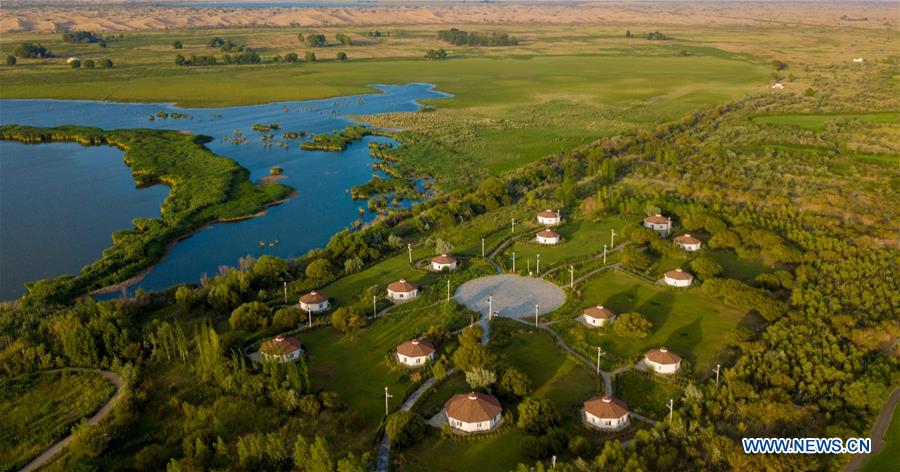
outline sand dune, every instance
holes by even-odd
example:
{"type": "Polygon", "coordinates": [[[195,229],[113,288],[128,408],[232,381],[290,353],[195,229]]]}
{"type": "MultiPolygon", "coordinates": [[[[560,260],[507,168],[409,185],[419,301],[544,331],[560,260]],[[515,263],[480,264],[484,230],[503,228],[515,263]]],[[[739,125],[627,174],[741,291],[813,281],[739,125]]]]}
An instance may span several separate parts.
{"type": "Polygon", "coordinates": [[[739,3],[718,3],[655,3],[489,4],[380,5],[376,7],[258,8],[210,7],[192,8],[130,5],[84,5],[64,8],[56,6],[22,6],[4,7],[0,13],[0,32],[54,32],[68,30],[117,31],[204,28],[227,26],[317,27],[351,25],[495,24],[521,24],[696,25],[729,25],[762,23],[777,23],[836,26],[840,25],[858,28],[885,28],[897,26],[896,5],[891,3],[849,3],[793,4],[739,3]]]}

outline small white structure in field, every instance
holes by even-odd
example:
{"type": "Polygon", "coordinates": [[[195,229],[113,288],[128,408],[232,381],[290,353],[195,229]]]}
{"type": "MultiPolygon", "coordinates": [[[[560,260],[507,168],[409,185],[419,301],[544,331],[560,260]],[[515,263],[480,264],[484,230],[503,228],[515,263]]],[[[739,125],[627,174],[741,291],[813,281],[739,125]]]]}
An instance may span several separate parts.
{"type": "Polygon", "coordinates": [[[457,268],[458,263],[457,259],[453,257],[446,254],[442,254],[431,259],[431,266],[433,271],[453,270],[457,268]]]}
{"type": "Polygon", "coordinates": [[[313,313],[321,312],[327,310],[330,306],[330,302],[329,297],[321,293],[313,291],[304,295],[299,298],[299,305],[302,310],[313,313]]]}
{"type": "Polygon", "coordinates": [[[670,217],[667,217],[660,214],[645,217],[643,221],[644,226],[653,230],[666,233],[671,230],[672,225],[670,217]]]}
{"type": "Polygon", "coordinates": [[[418,294],[418,286],[415,284],[404,279],[399,280],[388,285],[387,290],[388,298],[395,302],[399,302],[411,300],[417,298],[418,294]]]}
{"type": "Polygon", "coordinates": [[[864,61],[864,59],[860,57],[855,57],[857,58],[853,58],[853,62],[856,63],[863,63],[864,61]]]}
{"type": "Polygon", "coordinates": [[[679,268],[680,269],[670,270],[664,274],[664,283],[669,286],[676,287],[689,287],[692,283],[693,277],[690,273],[686,272],[679,268]]]}
{"type": "Polygon", "coordinates": [[[502,421],[502,407],[499,402],[494,396],[478,392],[473,392],[466,394],[456,394],[444,404],[444,413],[451,428],[467,433],[491,431],[502,421]]]}
{"type": "Polygon", "coordinates": [[[548,209],[540,212],[537,215],[537,219],[539,224],[551,226],[555,226],[561,224],[561,215],[559,211],[553,211],[548,209]]]}
{"type": "Polygon", "coordinates": [[[278,336],[270,340],[263,342],[260,347],[260,353],[263,359],[271,361],[284,362],[294,361],[302,355],[303,351],[300,341],[292,337],[278,336]]]}
{"type": "Polygon", "coordinates": [[[80,59],[76,57],[69,57],[66,62],[67,64],[71,64],[77,61],[80,61],[80,59]]]}
{"type": "Polygon", "coordinates": [[[549,229],[545,229],[537,233],[536,237],[536,241],[541,244],[550,245],[554,245],[560,243],[560,235],[554,231],[549,229]]]}
{"type": "Polygon", "coordinates": [[[613,311],[601,305],[596,306],[590,307],[583,310],[582,319],[585,323],[591,326],[596,326],[598,327],[613,323],[616,315],[613,311]]]}
{"type": "Polygon", "coordinates": [[[689,234],[684,235],[675,237],[674,242],[679,246],[686,251],[691,252],[697,251],[700,249],[702,242],[698,239],[694,237],[689,234]]]}
{"type": "Polygon", "coordinates": [[[678,372],[681,366],[681,357],[664,347],[657,349],[653,349],[647,352],[644,359],[646,366],[651,370],[657,373],[664,374],[670,374],[678,372]]]}
{"type": "Polygon", "coordinates": [[[780,82],[775,82],[777,83],[772,84],[771,88],[774,89],[784,89],[785,87],[785,85],[784,84],[780,82]]]}
{"type": "Polygon", "coordinates": [[[433,360],[435,353],[435,348],[429,341],[414,339],[403,343],[396,348],[398,362],[410,367],[420,367],[425,365],[428,361],[433,360]]]}
{"type": "Polygon", "coordinates": [[[629,424],[629,413],[626,405],[623,401],[606,396],[596,396],[584,402],[585,421],[591,426],[603,430],[618,430],[625,427],[629,424]]]}

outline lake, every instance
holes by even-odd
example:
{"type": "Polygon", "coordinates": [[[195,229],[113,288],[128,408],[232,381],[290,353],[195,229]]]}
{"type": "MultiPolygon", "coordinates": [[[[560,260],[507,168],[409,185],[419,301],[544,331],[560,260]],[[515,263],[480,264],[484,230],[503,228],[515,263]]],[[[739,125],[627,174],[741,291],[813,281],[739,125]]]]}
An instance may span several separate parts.
{"type": "MultiPolygon", "coordinates": [[[[164,104],[130,104],[87,101],[42,100],[0,100],[0,124],[51,126],[74,124],[106,128],[148,128],[185,130],[214,137],[207,145],[213,152],[231,158],[248,169],[254,182],[267,175],[273,165],[283,168],[283,183],[299,191],[296,197],[268,209],[265,215],[237,222],[211,225],[175,245],[169,255],[132,288],[155,290],[186,282],[197,282],[204,274],[215,275],[221,265],[236,265],[240,256],[270,254],[282,257],[296,257],[325,244],[331,236],[356,220],[367,202],[351,200],[348,189],[371,179],[373,161],[368,150],[369,142],[392,142],[388,137],[370,136],[349,146],[343,153],[302,151],[297,140],[281,140],[281,131],[328,133],[354,123],[348,116],[395,112],[412,112],[420,109],[417,100],[448,97],[427,84],[410,84],[399,86],[373,86],[382,92],[320,100],[237,107],[193,109],[164,104]],[[262,145],[259,132],[251,130],[254,123],[280,125],[276,140],[289,143],[289,148],[262,145]],[[187,114],[192,118],[148,119],[159,112],[187,114]],[[245,136],[248,142],[232,145],[233,136],[245,136]]],[[[114,230],[130,228],[132,217],[159,216],[159,205],[169,189],[160,185],[137,191],[119,150],[103,146],[89,147],[63,143],[33,145],[5,142],[0,149],[2,202],[0,252],[0,299],[11,299],[24,293],[23,282],[75,272],[83,265],[98,258],[114,230]],[[57,248],[54,257],[35,257],[50,246],[57,248]],[[78,240],[70,243],[60,241],[70,238],[78,240]]],[[[367,211],[362,220],[369,221],[375,217],[367,211]]]]}

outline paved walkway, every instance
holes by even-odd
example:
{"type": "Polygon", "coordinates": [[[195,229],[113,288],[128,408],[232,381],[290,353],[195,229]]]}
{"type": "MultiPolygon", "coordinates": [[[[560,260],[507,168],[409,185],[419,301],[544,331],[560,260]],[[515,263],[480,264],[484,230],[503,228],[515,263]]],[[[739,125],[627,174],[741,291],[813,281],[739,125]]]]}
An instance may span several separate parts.
{"type": "MultiPolygon", "coordinates": [[[[123,392],[122,388],[123,382],[120,376],[116,373],[97,369],[79,368],[66,368],[43,371],[46,373],[67,371],[86,372],[92,372],[100,374],[112,382],[116,387],[116,392],[111,399],[98,410],[92,417],[88,419],[88,424],[93,425],[97,424],[111,412],[116,402],[121,396],[123,392]]],[[[45,465],[69,444],[73,438],[71,434],[53,445],[20,470],[20,472],[28,472],[36,470],[45,465]]]]}
{"type": "Polygon", "coordinates": [[[872,452],[869,454],[856,454],[842,471],[846,472],[857,472],[867,460],[873,455],[882,450],[885,444],[884,436],[890,424],[897,405],[900,400],[900,388],[896,388],[891,394],[879,414],[872,428],[869,433],[868,437],[872,439],[872,452]]]}

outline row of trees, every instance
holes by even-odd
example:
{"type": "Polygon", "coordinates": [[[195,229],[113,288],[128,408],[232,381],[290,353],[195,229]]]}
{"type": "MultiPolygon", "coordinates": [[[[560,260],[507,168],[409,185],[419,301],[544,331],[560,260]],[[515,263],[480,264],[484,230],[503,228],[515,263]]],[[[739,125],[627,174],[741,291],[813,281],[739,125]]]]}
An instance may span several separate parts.
{"type": "Polygon", "coordinates": [[[490,33],[468,32],[455,28],[438,31],[437,38],[444,41],[457,46],[513,46],[518,45],[518,40],[510,36],[506,33],[492,32],[490,33]]]}
{"type": "MultiPolygon", "coordinates": [[[[98,65],[103,68],[113,68],[113,63],[111,59],[106,58],[101,60],[98,63],[91,59],[87,59],[83,61],[76,59],[71,60],[68,62],[71,68],[75,69],[83,67],[89,69],[93,69],[98,65]]],[[[14,65],[15,63],[13,60],[13,64],[9,64],[9,60],[6,62],[10,65],[14,65]]]]}

